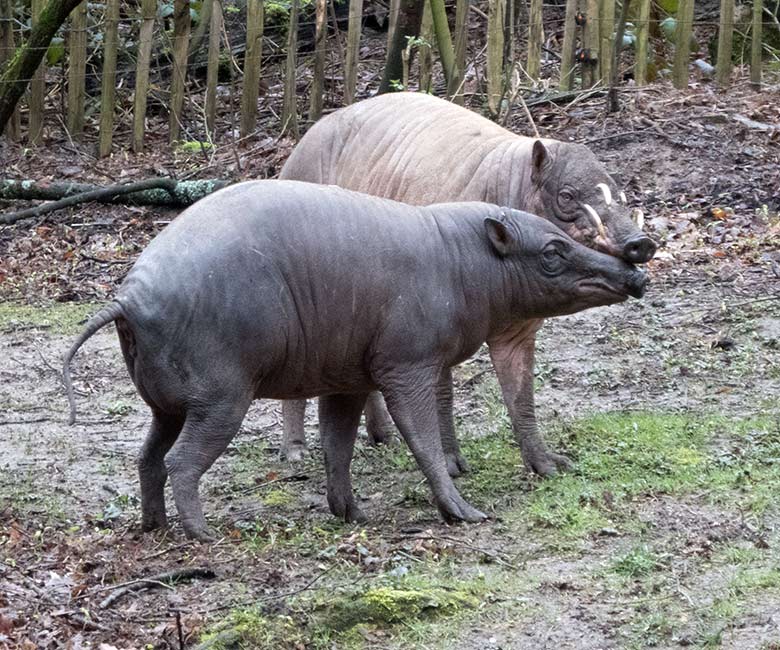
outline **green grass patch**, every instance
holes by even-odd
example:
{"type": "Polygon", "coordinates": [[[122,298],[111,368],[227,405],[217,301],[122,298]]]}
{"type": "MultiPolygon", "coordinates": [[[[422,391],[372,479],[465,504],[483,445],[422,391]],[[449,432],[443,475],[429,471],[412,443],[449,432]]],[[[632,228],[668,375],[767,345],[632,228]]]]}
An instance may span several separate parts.
{"type": "Polygon", "coordinates": [[[661,559],[656,553],[651,550],[645,545],[641,545],[632,549],[627,553],[620,557],[612,564],[611,569],[616,574],[630,578],[635,578],[647,575],[655,571],[663,566],[661,559]]]}
{"type": "Polygon", "coordinates": [[[37,328],[47,329],[54,334],[74,335],[81,331],[86,320],[100,309],[100,304],[85,302],[49,303],[42,305],[31,305],[13,302],[0,303],[0,332],[10,332],[22,328],[26,329],[37,328]]]}
{"type": "Polygon", "coordinates": [[[575,539],[603,528],[624,525],[634,532],[637,526],[632,507],[637,500],[647,496],[701,494],[710,502],[759,514],[772,507],[780,486],[780,418],[735,419],[684,414],[639,412],[602,414],[558,424],[548,437],[552,448],[566,450],[576,461],[576,471],[526,486],[520,453],[506,425],[495,434],[466,440],[463,446],[473,471],[462,480],[463,493],[483,508],[512,492],[517,497],[511,513],[501,512],[535,528],[547,529],[566,539],[575,539]]]}

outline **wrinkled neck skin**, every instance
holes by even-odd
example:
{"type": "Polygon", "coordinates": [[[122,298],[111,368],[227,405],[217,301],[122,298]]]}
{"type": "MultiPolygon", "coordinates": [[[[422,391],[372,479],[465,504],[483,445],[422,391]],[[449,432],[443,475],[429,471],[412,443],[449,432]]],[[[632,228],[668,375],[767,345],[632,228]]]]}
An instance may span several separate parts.
{"type": "Polygon", "coordinates": [[[484,196],[480,199],[486,202],[529,212],[545,217],[538,188],[531,181],[533,139],[516,136],[502,139],[490,153],[485,156],[475,174],[475,178],[479,177],[484,187],[484,196]]]}
{"type": "Polygon", "coordinates": [[[541,302],[547,302],[548,293],[534,268],[534,259],[520,256],[501,257],[491,249],[474,255],[475,246],[490,248],[485,233],[484,219],[488,216],[496,217],[502,212],[498,207],[488,211],[482,206],[476,210],[469,209],[469,214],[458,214],[447,208],[429,208],[433,214],[448,251],[448,266],[451,270],[453,285],[458,288],[463,298],[465,320],[459,324],[460,329],[470,334],[479,332],[480,337],[479,344],[525,320],[542,318],[555,314],[541,302]],[[468,222],[469,227],[464,229],[464,222],[468,222]]]}

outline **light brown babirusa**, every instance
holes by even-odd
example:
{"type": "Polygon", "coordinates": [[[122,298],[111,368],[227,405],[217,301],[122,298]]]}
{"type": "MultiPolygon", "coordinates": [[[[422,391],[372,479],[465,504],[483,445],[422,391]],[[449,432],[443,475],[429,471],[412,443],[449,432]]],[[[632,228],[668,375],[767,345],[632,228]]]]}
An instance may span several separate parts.
{"type": "MultiPolygon", "coordinates": [[[[281,178],[334,185],[415,205],[424,205],[446,201],[485,201],[536,214],[555,224],[580,243],[633,264],[650,261],[657,247],[632,217],[625,196],[592,152],[583,145],[518,136],[467,109],[422,93],[394,93],[367,100],[335,112],[315,124],[297,146],[281,171],[281,178]]],[[[570,466],[568,458],[548,450],[537,429],[533,401],[533,357],[536,333],[542,321],[521,324],[488,342],[515,433],[527,468],[545,477],[570,466]]],[[[285,406],[285,436],[281,453],[292,461],[303,456],[305,445],[303,404],[285,406]]],[[[387,423],[379,395],[370,399],[366,409],[368,434],[375,441],[388,438],[386,427],[375,428],[375,423],[387,423]]],[[[450,415],[444,447],[450,472],[457,476],[466,466],[455,439],[450,415]]]]}
{"type": "MultiPolygon", "coordinates": [[[[135,386],[152,411],[152,423],[139,458],[143,528],[152,529],[167,524],[163,488],[168,477],[185,534],[203,540],[211,539],[198,494],[199,479],[223,452],[237,432],[253,398],[295,399],[319,396],[329,507],[334,514],[348,521],[364,519],[351,490],[350,465],[360,414],[370,392],[382,391],[392,417],[432,489],[438,508],[446,520],[475,522],[486,517],[462,498],[452,481],[445,456],[455,436],[450,429],[452,404],[450,368],[474,354],[483,342],[504,337],[521,323],[641,296],[647,278],[636,267],[578,244],[549,222],[526,213],[477,202],[415,207],[334,187],[289,181],[255,181],[226,187],[189,207],[157,236],[138,259],[112,301],[90,320],[65,357],[64,378],[74,420],[75,406],[68,365],[79,347],[100,328],[115,321],[124,358],[135,386]]],[[[506,368],[530,361],[509,359],[506,368]]]]}

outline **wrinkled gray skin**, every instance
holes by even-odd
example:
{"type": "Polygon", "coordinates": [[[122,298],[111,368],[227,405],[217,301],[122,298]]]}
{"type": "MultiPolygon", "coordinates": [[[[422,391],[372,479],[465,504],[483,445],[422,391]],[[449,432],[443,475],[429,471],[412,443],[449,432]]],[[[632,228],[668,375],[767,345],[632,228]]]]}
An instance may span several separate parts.
{"type": "MultiPolygon", "coordinates": [[[[580,243],[635,264],[649,261],[657,247],[634,223],[622,193],[591,151],[583,145],[518,136],[467,109],[422,93],[393,93],[366,100],[337,111],[316,123],[298,144],[282,170],[280,177],[339,186],[416,205],[424,205],[446,201],[484,201],[530,212],[545,217],[580,243]]],[[[571,466],[569,459],[549,450],[538,432],[534,409],[533,380],[535,336],[543,321],[532,318],[488,339],[491,356],[526,467],[544,477],[571,466]]],[[[284,437],[281,454],[291,460],[301,459],[306,443],[303,425],[305,402],[284,403],[284,437]]],[[[376,443],[391,439],[393,428],[377,393],[368,398],[366,415],[369,437],[376,443]]],[[[443,443],[450,473],[455,476],[468,469],[455,437],[447,433],[443,443]]]]}
{"type": "Polygon", "coordinates": [[[136,388],[152,410],[153,420],[139,459],[143,528],[147,530],[167,524],[163,488],[168,477],[185,532],[189,537],[210,540],[198,493],[199,480],[234,437],[253,398],[293,399],[320,396],[320,424],[327,471],[327,497],[332,513],[347,520],[363,520],[351,490],[350,465],[359,418],[369,391],[382,390],[392,417],[428,481],[446,520],[478,521],[485,516],[462,499],[449,476],[441,444],[441,429],[451,424],[441,411],[450,407],[450,368],[472,355],[484,341],[513,330],[517,321],[546,317],[625,300],[628,295],[641,296],[646,276],[626,263],[583,247],[541,218],[480,203],[459,203],[417,208],[336,188],[286,181],[256,181],[235,185],[214,193],[183,212],[144,250],[112,302],[91,319],[64,359],[64,377],[74,419],[75,412],[68,364],[79,347],[99,328],[115,320],[124,357],[136,388]]]}

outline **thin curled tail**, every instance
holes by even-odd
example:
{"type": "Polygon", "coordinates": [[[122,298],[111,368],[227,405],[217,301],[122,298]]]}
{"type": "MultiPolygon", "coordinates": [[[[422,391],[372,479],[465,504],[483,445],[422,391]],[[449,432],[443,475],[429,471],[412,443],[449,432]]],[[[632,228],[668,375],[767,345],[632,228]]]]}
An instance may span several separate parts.
{"type": "Polygon", "coordinates": [[[87,322],[83,331],[78,337],[64,357],[63,370],[63,381],[66,389],[68,401],[70,409],[69,425],[74,425],[76,418],[76,410],[74,393],[70,375],[70,363],[77,351],[84,343],[88,339],[92,336],[100,329],[123,315],[122,305],[114,300],[99,311],[87,322]]]}

